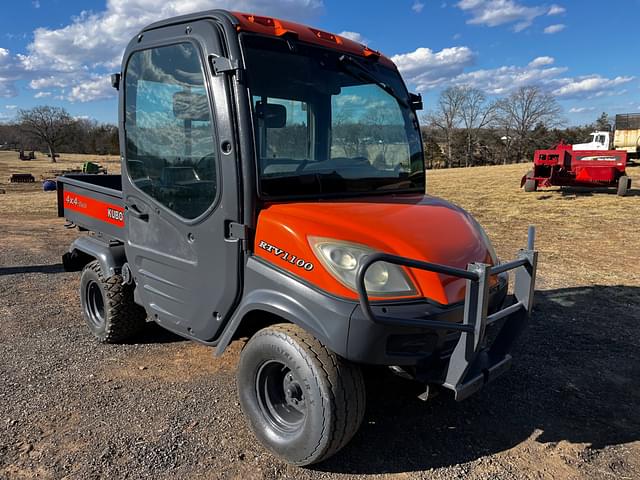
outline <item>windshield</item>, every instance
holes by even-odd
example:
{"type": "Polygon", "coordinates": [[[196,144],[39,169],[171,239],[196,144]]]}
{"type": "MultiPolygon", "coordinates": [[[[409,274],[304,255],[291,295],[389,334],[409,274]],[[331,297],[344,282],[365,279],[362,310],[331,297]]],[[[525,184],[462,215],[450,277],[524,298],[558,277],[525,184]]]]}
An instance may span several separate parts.
{"type": "Polygon", "coordinates": [[[244,35],[243,42],[248,84],[252,101],[256,150],[261,194],[268,197],[367,194],[379,192],[425,192],[424,167],[420,135],[415,114],[409,107],[408,95],[400,77],[396,71],[372,61],[351,59],[336,51],[252,35],[244,35]]]}

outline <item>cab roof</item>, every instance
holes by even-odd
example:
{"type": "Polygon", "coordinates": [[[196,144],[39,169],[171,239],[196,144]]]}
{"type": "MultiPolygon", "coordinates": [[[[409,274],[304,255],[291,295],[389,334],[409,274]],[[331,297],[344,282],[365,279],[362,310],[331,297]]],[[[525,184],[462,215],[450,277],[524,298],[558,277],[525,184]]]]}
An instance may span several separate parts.
{"type": "Polygon", "coordinates": [[[297,23],[270,17],[240,12],[231,12],[224,10],[210,10],[172,18],[153,23],[142,30],[147,31],[178,23],[193,21],[204,18],[226,18],[234,24],[237,32],[248,32],[276,37],[297,39],[303,42],[312,44],[377,61],[395,69],[395,65],[390,59],[379,52],[371,49],[365,45],[342,36],[297,23]]]}
{"type": "Polygon", "coordinates": [[[297,23],[274,18],[239,12],[230,12],[238,21],[236,27],[237,31],[245,31],[284,38],[290,36],[304,42],[313,44],[376,60],[395,66],[391,60],[377,51],[370,49],[365,45],[342,36],[297,23]]]}

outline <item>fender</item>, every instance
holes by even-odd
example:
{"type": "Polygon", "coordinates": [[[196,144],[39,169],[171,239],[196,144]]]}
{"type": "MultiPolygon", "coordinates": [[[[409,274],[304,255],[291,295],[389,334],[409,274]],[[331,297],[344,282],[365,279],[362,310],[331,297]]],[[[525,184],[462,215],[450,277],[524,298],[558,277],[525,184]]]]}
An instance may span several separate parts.
{"type": "Polygon", "coordinates": [[[88,235],[75,239],[67,253],[63,255],[63,265],[66,271],[80,271],[88,263],[93,259],[97,260],[100,264],[101,270],[105,278],[108,278],[119,273],[126,260],[125,252],[123,244],[111,245],[88,235]]]}
{"type": "Polygon", "coordinates": [[[216,355],[221,355],[232,340],[235,333],[250,312],[261,311],[279,316],[284,320],[298,325],[312,334],[331,350],[340,355],[347,356],[347,340],[351,315],[357,306],[356,302],[335,298],[306,284],[287,272],[251,256],[247,263],[245,278],[245,289],[241,303],[224,330],[216,345],[216,355]]]}

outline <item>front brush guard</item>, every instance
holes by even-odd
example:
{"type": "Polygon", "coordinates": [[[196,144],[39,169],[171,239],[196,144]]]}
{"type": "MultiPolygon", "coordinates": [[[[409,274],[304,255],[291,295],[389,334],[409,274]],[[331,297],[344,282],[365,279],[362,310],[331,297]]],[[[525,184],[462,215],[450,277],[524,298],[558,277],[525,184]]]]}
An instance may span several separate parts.
{"type": "Polygon", "coordinates": [[[356,274],[356,285],[363,314],[369,321],[394,326],[409,326],[462,332],[452,353],[441,386],[453,390],[456,400],[461,400],[469,396],[509,369],[512,357],[509,353],[515,341],[528,323],[533,303],[538,252],[534,250],[535,232],[534,227],[529,227],[527,248],[519,251],[515,260],[493,266],[481,263],[470,263],[466,270],[448,266],[415,260],[384,253],[375,253],[364,258],[356,274]],[[377,317],[372,310],[365,284],[366,271],[374,264],[381,261],[398,265],[466,279],[466,290],[462,323],[433,320],[398,318],[388,316],[377,317]],[[515,269],[514,297],[515,301],[510,305],[488,316],[489,277],[515,269]],[[491,345],[485,345],[485,334],[487,327],[503,319],[504,323],[491,345]]]}

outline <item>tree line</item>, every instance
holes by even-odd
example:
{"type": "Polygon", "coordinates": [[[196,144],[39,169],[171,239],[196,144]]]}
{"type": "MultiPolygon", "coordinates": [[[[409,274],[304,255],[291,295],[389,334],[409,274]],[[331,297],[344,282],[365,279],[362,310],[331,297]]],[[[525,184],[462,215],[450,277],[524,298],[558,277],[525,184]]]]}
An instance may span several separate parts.
{"type": "Polygon", "coordinates": [[[12,123],[0,124],[0,148],[17,150],[46,152],[53,163],[59,152],[104,155],[108,154],[115,155],[119,154],[118,130],[115,125],[100,123],[94,120],[73,118],[64,108],[51,106],[38,106],[31,109],[22,109],[17,112],[16,120],[12,123]]]}
{"type": "MultiPolygon", "coordinates": [[[[490,99],[479,89],[467,86],[455,86],[443,90],[434,106],[422,119],[422,134],[427,168],[441,168],[524,162],[531,161],[535,149],[552,148],[562,141],[569,144],[583,142],[592,130],[611,130],[611,125],[605,112],[590,125],[565,128],[561,108],[553,96],[534,86],[523,87],[502,98],[490,99]]],[[[0,124],[0,149],[37,150],[47,153],[53,162],[58,152],[117,155],[119,150],[117,125],[99,123],[94,120],[73,118],[63,107],[39,106],[31,109],[18,110],[16,119],[13,123],[0,124]]],[[[358,147],[364,133],[361,126],[343,125],[338,122],[339,137],[346,147],[353,144],[358,147]]],[[[381,126],[385,121],[373,119],[364,122],[369,129],[381,126]]],[[[367,132],[377,138],[375,132],[367,132]]]]}
{"type": "Polygon", "coordinates": [[[553,96],[534,86],[523,87],[504,97],[490,100],[482,90],[467,86],[455,86],[443,90],[434,106],[423,118],[422,136],[425,149],[425,163],[428,168],[440,168],[524,162],[532,161],[535,149],[551,148],[563,141],[569,144],[584,142],[593,130],[612,130],[607,114],[603,113],[593,124],[575,127],[563,128],[565,122],[562,116],[562,109],[553,96]]]}

